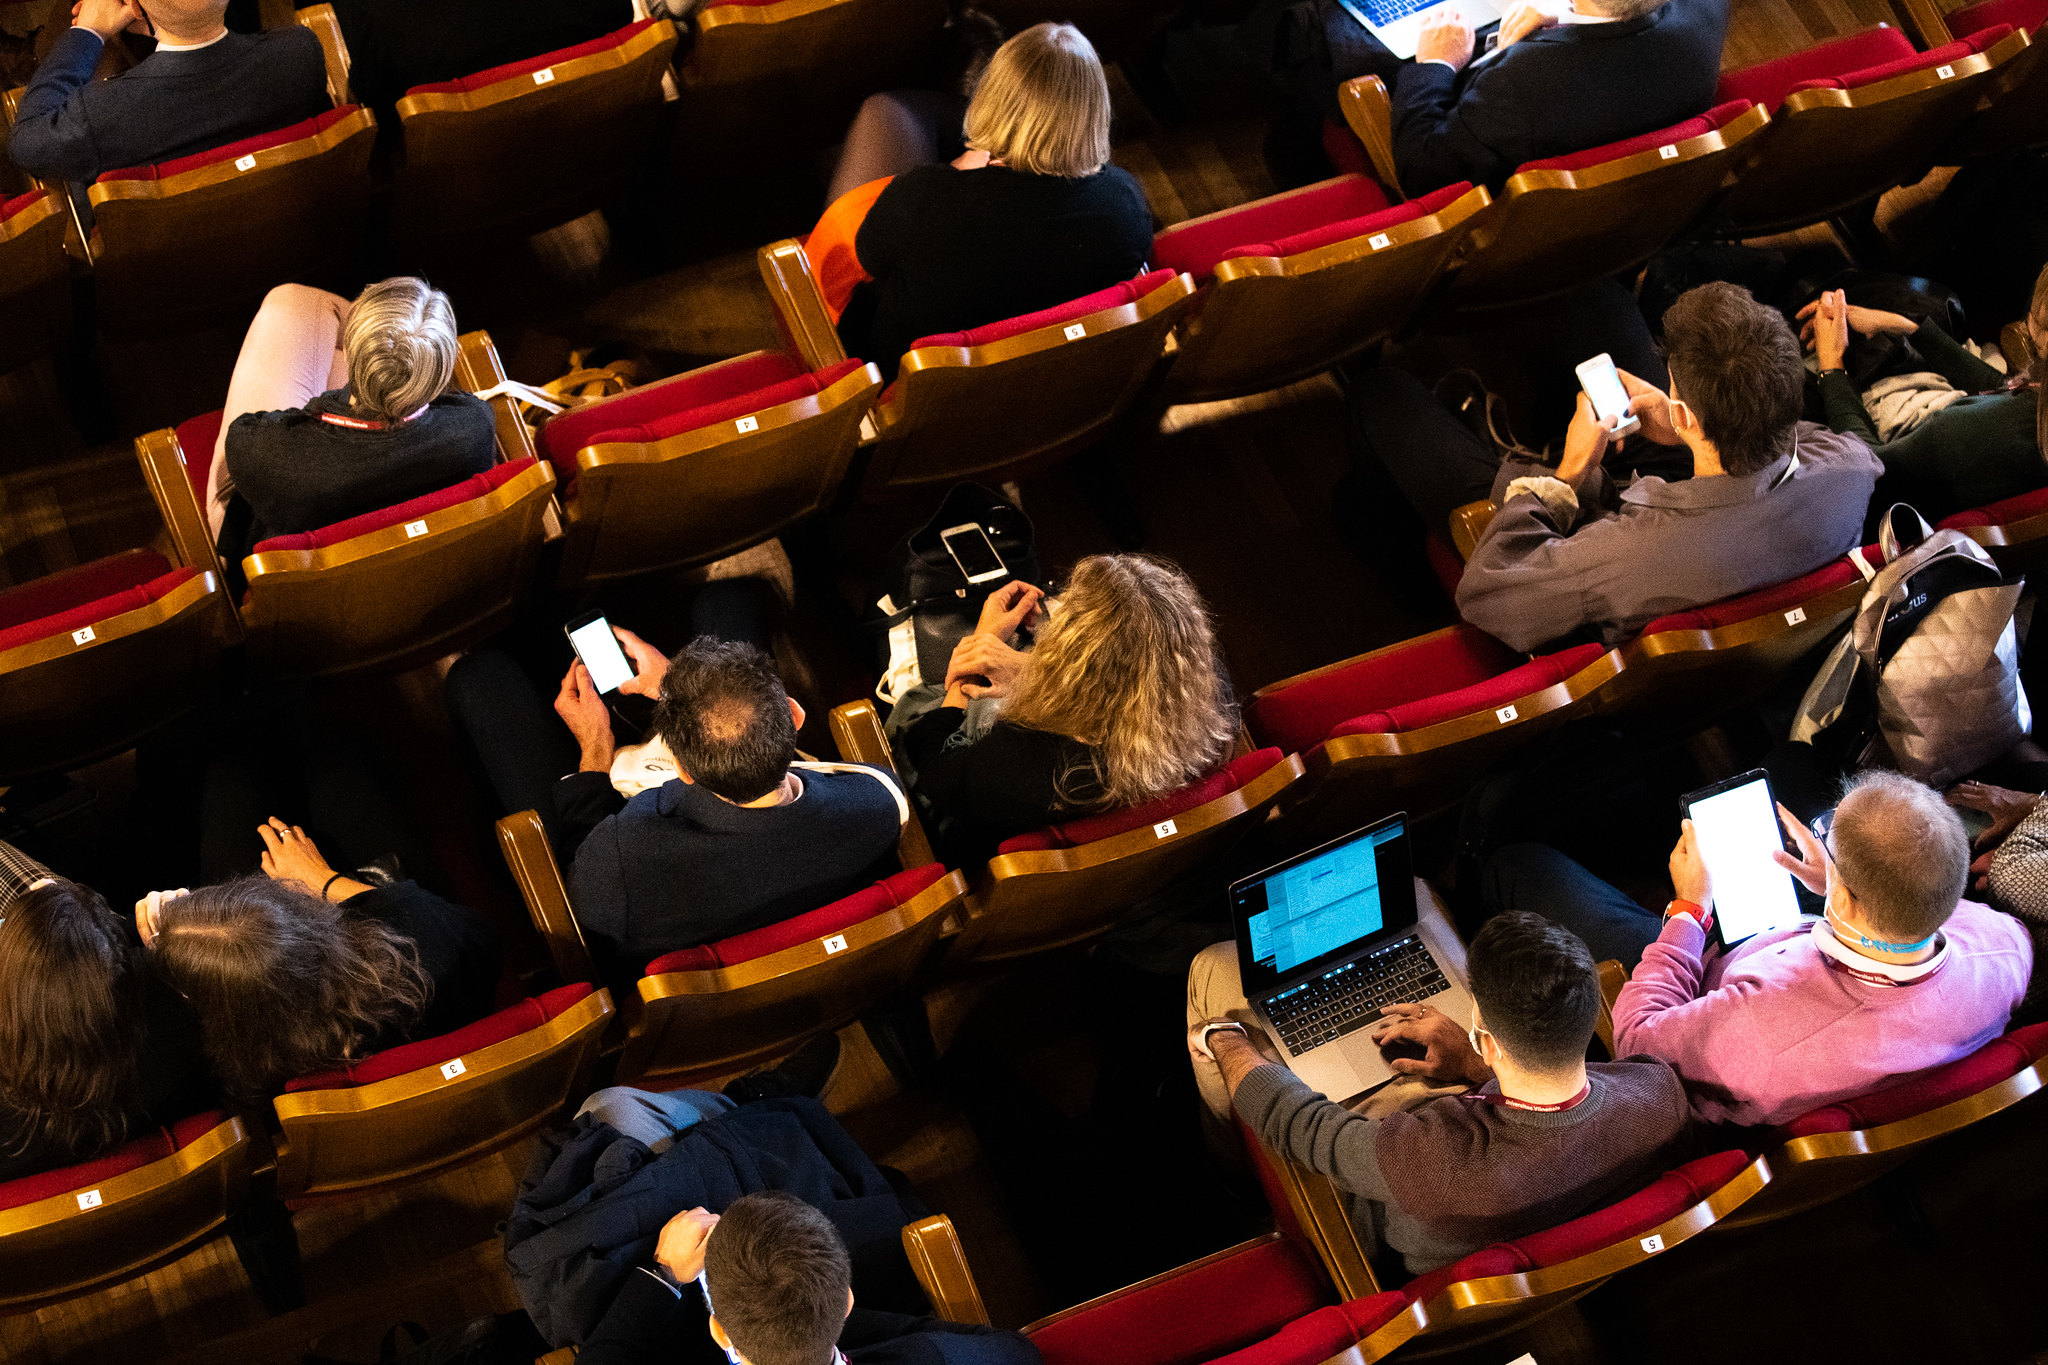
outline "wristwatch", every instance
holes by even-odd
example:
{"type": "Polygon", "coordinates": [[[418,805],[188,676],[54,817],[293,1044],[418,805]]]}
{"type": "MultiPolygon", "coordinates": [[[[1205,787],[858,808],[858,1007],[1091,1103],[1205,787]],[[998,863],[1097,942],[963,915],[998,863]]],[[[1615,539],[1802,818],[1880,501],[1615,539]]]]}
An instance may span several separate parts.
{"type": "Polygon", "coordinates": [[[1210,1022],[1204,1026],[1197,1038],[1197,1045],[1204,1055],[1214,1062],[1215,1058],[1209,1042],[1210,1034],[1219,1031],[1234,1031],[1248,1040],[1249,1036],[1244,1026],[1234,1021],[1210,1022]]]}
{"type": "Polygon", "coordinates": [[[1704,932],[1711,933],[1713,921],[1712,911],[1692,901],[1680,898],[1675,898],[1668,903],[1664,913],[1664,919],[1668,920],[1676,915],[1692,919],[1704,932]]]}

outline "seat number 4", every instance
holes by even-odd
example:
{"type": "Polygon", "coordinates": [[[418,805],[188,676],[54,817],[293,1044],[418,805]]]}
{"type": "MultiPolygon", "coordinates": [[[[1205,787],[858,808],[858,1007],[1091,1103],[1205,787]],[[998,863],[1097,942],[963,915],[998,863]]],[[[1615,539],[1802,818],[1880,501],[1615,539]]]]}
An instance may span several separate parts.
{"type": "Polygon", "coordinates": [[[830,955],[845,951],[848,945],[844,934],[830,936],[822,940],[822,945],[826,953],[830,955]]]}
{"type": "Polygon", "coordinates": [[[439,1068],[444,1080],[452,1080],[466,1073],[466,1066],[459,1057],[444,1064],[439,1068]]]}
{"type": "Polygon", "coordinates": [[[554,79],[554,73],[552,68],[546,68],[535,72],[533,78],[536,85],[551,83],[554,79]]]}

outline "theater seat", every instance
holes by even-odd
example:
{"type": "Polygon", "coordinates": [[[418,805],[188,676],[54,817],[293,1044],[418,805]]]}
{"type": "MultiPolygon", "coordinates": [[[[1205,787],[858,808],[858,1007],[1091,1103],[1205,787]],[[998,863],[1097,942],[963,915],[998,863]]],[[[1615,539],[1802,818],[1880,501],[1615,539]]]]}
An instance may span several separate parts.
{"type": "MultiPolygon", "coordinates": [[[[1160,269],[1057,307],[960,332],[918,338],[902,359],[898,378],[881,395],[872,415],[875,432],[861,477],[863,498],[876,502],[965,479],[1002,480],[1051,464],[1097,439],[1160,369],[1167,339],[1194,290],[1192,278],[1160,269]]],[[[762,248],[757,257],[789,349],[814,371],[828,369],[846,360],[800,242],[790,239],[762,248]]]]}
{"type": "Polygon", "coordinates": [[[69,219],[59,194],[38,189],[9,198],[0,190],[0,376],[63,346],[71,334],[73,323],[70,264],[64,249],[65,231],[69,219]]]}
{"type": "Polygon", "coordinates": [[[1507,181],[1499,198],[1473,225],[1470,247],[1446,293],[1445,306],[1466,312],[1519,304],[1569,291],[1593,280],[1632,273],[1687,229],[1704,212],[1745,157],[1747,144],[1765,130],[1770,118],[1761,107],[1737,97],[1672,127],[1568,155],[1525,163],[1507,181]]]}
{"type": "Polygon", "coordinates": [[[1956,514],[1940,520],[1939,529],[1959,529],[1990,551],[2001,567],[2009,570],[2034,570],[2048,560],[2048,487],[1956,514]]]}
{"type": "Polygon", "coordinates": [[[2048,1072],[2048,1022],[2017,1029],[1965,1058],[1862,1097],[1822,1107],[1785,1124],[1765,1153],[1774,1179],[1762,1196],[1727,1222],[1730,1228],[1755,1226],[1805,1211],[1860,1188],[1897,1167],[1923,1145],[2004,1111],[2042,1090],[2048,1072]]]}
{"type": "Polygon", "coordinates": [[[1475,627],[1461,624],[1259,688],[1246,707],[1245,722],[1255,741],[1302,754],[1307,776],[1283,814],[1299,838],[1333,837],[1405,808],[1419,813],[1449,803],[1504,754],[1594,706],[1591,699],[1618,674],[1620,659],[1596,644],[1580,645],[1533,659],[1516,653],[1475,627]]]}
{"type": "Polygon", "coordinates": [[[515,1142],[558,1118],[567,1105],[584,1097],[613,1009],[608,992],[578,982],[521,1002],[456,1031],[376,1053],[340,1070],[292,1080],[272,1102],[283,1134],[277,1148],[279,1191],[294,1206],[362,1195],[434,1176],[515,1142]]]}
{"type": "MultiPolygon", "coordinates": [[[[0,1310],[20,1313],[132,1279],[177,1259],[222,1232],[232,1230],[261,1196],[262,1147],[241,1119],[210,1111],[136,1137],[109,1156],[0,1184],[0,1310]]],[[[244,1263],[264,1293],[273,1288],[272,1276],[260,1262],[244,1263]]]]}
{"type": "Polygon", "coordinates": [[[403,155],[393,186],[392,233],[408,249],[457,250],[479,234],[535,234],[591,212],[621,192],[642,169],[661,113],[663,80],[677,37],[667,19],[643,19],[596,40],[449,81],[410,88],[397,104],[403,155]]]}
{"type": "Polygon", "coordinates": [[[0,783],[48,771],[72,769],[131,747],[138,739],[209,701],[219,687],[221,652],[235,637],[233,614],[216,574],[173,564],[155,551],[138,548],[0,591],[0,783]]]}
{"type": "Polygon", "coordinates": [[[1723,232],[1746,236],[1789,230],[1825,219],[1873,199],[1894,185],[1919,178],[1993,85],[1994,72],[2026,48],[2024,38],[2001,25],[1927,53],[1917,53],[1897,30],[1881,27],[1767,63],[1722,75],[1718,92],[1722,100],[1749,99],[1771,111],[1771,124],[1756,138],[1735,183],[1715,208],[1715,221],[1723,232]]]}
{"type": "Polygon", "coordinates": [[[87,193],[93,208],[92,254],[98,325],[108,337],[161,336],[229,324],[244,327],[271,287],[300,282],[346,291],[359,274],[370,195],[369,159],[377,128],[370,112],[351,104],[285,128],[158,165],[112,170],[100,176],[87,193]]]}
{"type": "Polygon", "coordinates": [[[839,491],[856,448],[862,421],[883,387],[877,368],[852,359],[814,375],[785,353],[760,351],[645,386],[562,414],[541,429],[540,447],[555,467],[566,521],[560,584],[567,592],[608,580],[708,563],[768,540],[825,509],[839,491]]]}
{"type": "Polygon", "coordinates": [[[1461,183],[1412,202],[1389,206],[1384,191],[1366,176],[1349,175],[1174,225],[1155,238],[1154,263],[1189,275],[1200,287],[1178,333],[1168,392],[1175,401],[1207,401],[1267,390],[1307,377],[1377,346],[1396,333],[1421,306],[1489,201],[1486,191],[1461,183]]]}
{"type": "Polygon", "coordinates": [[[1967,40],[2004,25],[2029,35],[2029,48],[2006,62],[1996,77],[1986,106],[1967,120],[1943,155],[1943,160],[1996,157],[2014,151],[2048,149],[2048,41],[2044,41],[2044,27],[2048,27],[2048,0],[1988,0],[1948,13],[1942,37],[1967,40]]]}

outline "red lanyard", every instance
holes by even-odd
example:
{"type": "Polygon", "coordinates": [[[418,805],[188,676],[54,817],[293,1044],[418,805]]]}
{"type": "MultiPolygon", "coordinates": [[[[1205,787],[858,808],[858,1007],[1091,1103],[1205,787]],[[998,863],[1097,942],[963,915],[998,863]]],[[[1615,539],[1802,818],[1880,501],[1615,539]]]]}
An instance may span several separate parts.
{"type": "Polygon", "coordinates": [[[1590,1079],[1579,1092],[1569,1100],[1553,1103],[1539,1103],[1517,1100],[1503,1094],[1495,1093],[1470,1095],[1469,1098],[1503,1107],[1507,1107],[1539,1112],[1558,1112],[1572,1109],[1587,1099],[1590,1093],[1590,1079]]]}
{"type": "MultiPolygon", "coordinates": [[[[393,424],[378,420],[360,418],[337,413],[326,412],[319,414],[321,422],[356,430],[385,430],[393,424]]],[[[428,410],[429,404],[423,406],[404,420],[408,423],[418,418],[428,410]]]]}

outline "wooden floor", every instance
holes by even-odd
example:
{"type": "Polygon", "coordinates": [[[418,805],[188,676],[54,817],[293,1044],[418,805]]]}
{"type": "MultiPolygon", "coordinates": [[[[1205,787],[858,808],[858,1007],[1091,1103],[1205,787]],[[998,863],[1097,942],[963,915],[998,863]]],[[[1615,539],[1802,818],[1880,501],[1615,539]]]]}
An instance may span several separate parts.
{"type": "MultiPolygon", "coordinates": [[[[1985,1161],[1964,1176],[1924,1159],[1909,1169],[1928,1218],[1918,1225],[1876,1194],[1787,1227],[1737,1259],[1768,1274],[1730,1271],[1727,1255],[1689,1247],[1516,1337],[1458,1357],[1497,1365],[1528,1349],[1545,1365],[1712,1360],[2020,1360],[2048,1345],[2043,1299],[2048,1127],[2039,1112],[1979,1141],[1985,1161]],[[1759,1324],[1753,1338],[1734,1345],[1697,1329],[1706,1322],[1759,1324]]],[[[1002,1099],[961,1080],[906,1089],[891,1076],[858,1028],[842,1033],[846,1057],[826,1099],[876,1160],[897,1167],[960,1226],[995,1319],[1013,1325],[1231,1241],[1256,1211],[1229,1182],[1192,1171],[1180,1191],[1151,1172],[1150,1203],[1117,1206],[1117,1185],[1143,1185],[1157,1154],[1144,1123],[1194,1125],[1186,1094],[1168,1093],[1152,1117],[1101,1117],[1132,1065],[1091,1020],[1087,988],[1104,966],[1058,957],[999,982],[938,992],[928,1004],[942,1045],[963,1037],[996,1061],[1039,1132],[1063,1133],[1092,1164],[1071,1207],[1039,1196],[1017,1154],[986,1143],[1002,1099]],[[1131,1246],[1074,1268],[1077,1251],[1131,1246]]],[[[1240,691],[1443,624],[1446,607],[1390,592],[1349,548],[1332,496],[1345,470],[1339,390],[1326,378],[1254,400],[1168,413],[1158,431],[1131,435],[1119,449],[1148,548],[1180,561],[1209,595],[1240,691]]],[[[0,1317],[0,1361],[36,1365],[161,1361],[296,1362],[305,1351],[368,1362],[387,1328],[406,1319],[434,1329],[516,1305],[495,1237],[529,1153],[527,1144],[396,1196],[305,1211],[298,1217],[310,1306],[274,1320],[263,1313],[225,1240],[135,1282],[32,1314],[0,1317]]],[[[161,531],[126,442],[140,431],[216,405],[237,338],[223,335],[155,355],[99,356],[108,400],[67,406],[48,365],[0,378],[0,587],[148,541],[161,531]]],[[[558,373],[571,343],[650,356],[663,372],[778,344],[749,245],[806,229],[803,213],[775,211],[751,239],[653,255],[642,245],[597,263],[598,229],[585,223],[532,250],[524,302],[457,294],[458,316],[487,320],[515,376],[539,382],[558,373]]],[[[1139,177],[1162,223],[1199,215],[1271,192],[1244,45],[1228,30],[1174,36],[1198,116],[1167,125],[1118,77],[1119,162],[1139,177]]],[[[372,688],[363,704],[398,719],[380,744],[426,781],[449,781],[455,831],[436,828],[461,881],[517,938],[521,922],[491,848],[481,802],[458,781],[430,673],[372,688]]],[[[1743,66],[1879,22],[1903,22],[1883,0],[1735,0],[1725,63],[1743,66]]],[[[1048,571],[1115,545],[1084,472],[1066,468],[1023,484],[1048,571]]],[[[794,665],[819,713],[860,685],[857,645],[809,640],[794,665]]],[[[1171,978],[1115,977],[1161,993],[1159,1032],[1177,1047],[1171,978]]],[[[530,969],[540,956],[523,940],[513,957],[530,969]]]]}

